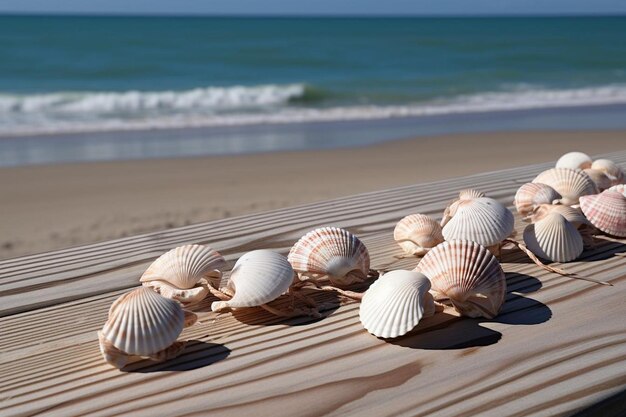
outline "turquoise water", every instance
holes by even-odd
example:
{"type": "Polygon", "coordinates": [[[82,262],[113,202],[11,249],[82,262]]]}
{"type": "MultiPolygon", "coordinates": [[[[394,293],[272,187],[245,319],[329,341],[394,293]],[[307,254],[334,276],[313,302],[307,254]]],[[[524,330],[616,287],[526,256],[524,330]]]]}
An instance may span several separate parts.
{"type": "Polygon", "coordinates": [[[626,17],[528,18],[412,18],[400,19],[300,18],[36,17],[0,16],[0,137],[44,133],[221,126],[377,119],[578,106],[626,104],[626,17]]]}

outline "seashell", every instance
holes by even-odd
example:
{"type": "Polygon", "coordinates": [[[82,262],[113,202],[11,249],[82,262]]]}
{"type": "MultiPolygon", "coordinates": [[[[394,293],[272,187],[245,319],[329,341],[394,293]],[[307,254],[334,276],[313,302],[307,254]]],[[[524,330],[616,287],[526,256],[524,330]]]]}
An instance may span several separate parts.
{"type": "Polygon", "coordinates": [[[429,279],[421,273],[413,271],[394,270],[380,276],[368,289],[362,299],[359,312],[360,321],[368,332],[378,337],[387,338],[393,338],[401,336],[414,329],[422,318],[432,316],[435,312],[435,305],[432,295],[428,292],[431,287],[429,279]]]}
{"type": "MultiPolygon", "coordinates": [[[[161,352],[173,345],[180,334],[187,320],[181,305],[175,301],[164,297],[146,287],[141,287],[123,295],[114,302],[109,311],[108,319],[99,335],[101,350],[106,361],[117,367],[123,367],[127,360],[127,356],[141,356],[148,357],[159,356],[161,352]]],[[[171,352],[163,357],[165,359],[171,357],[171,352]]]]}
{"type": "Polygon", "coordinates": [[[444,241],[440,224],[429,216],[421,214],[413,214],[405,217],[398,222],[394,230],[394,240],[401,246],[405,253],[412,255],[423,255],[431,248],[444,241]]]}
{"type": "Polygon", "coordinates": [[[164,281],[176,288],[183,289],[192,289],[202,278],[220,278],[221,274],[220,270],[224,268],[225,264],[225,260],[219,253],[208,246],[198,245],[185,245],[173,249],[162,255],[153,262],[143,274],[140,280],[143,283],[148,283],[152,281],[164,281]]]}
{"type": "Polygon", "coordinates": [[[571,223],[577,228],[583,225],[589,224],[589,222],[580,209],[581,208],[574,208],[569,206],[558,204],[554,205],[548,204],[541,204],[530,217],[533,224],[541,220],[551,213],[557,213],[563,216],[567,221],[571,223]]]}
{"type": "Polygon", "coordinates": [[[586,169],[582,171],[590,177],[597,187],[598,191],[603,191],[611,187],[612,183],[611,179],[602,171],[597,169],[586,169]]]}
{"type": "Polygon", "coordinates": [[[615,191],[621,193],[625,196],[626,196],[626,185],[624,184],[619,184],[613,186],[608,189],[610,191],[615,191]]]}
{"type": "Polygon", "coordinates": [[[514,226],[514,216],[508,209],[496,200],[486,197],[463,201],[458,206],[455,214],[443,228],[442,233],[446,240],[470,240],[487,247],[500,243],[512,233],[514,226]]]}
{"type": "Polygon", "coordinates": [[[550,186],[558,192],[563,197],[558,202],[568,205],[573,205],[578,204],[579,197],[583,195],[589,195],[598,193],[594,182],[584,172],[566,168],[552,168],[539,174],[532,182],[545,184],[550,186]]]}
{"type": "Polygon", "coordinates": [[[514,204],[519,214],[524,217],[529,216],[539,205],[546,204],[551,204],[556,200],[560,199],[561,196],[558,192],[548,185],[539,183],[525,183],[518,189],[514,198],[514,204]]]}
{"type": "Polygon", "coordinates": [[[365,245],[356,236],[344,229],[333,227],[322,227],[309,232],[296,242],[288,254],[288,259],[297,273],[315,280],[322,277],[328,277],[331,282],[336,285],[347,285],[364,281],[367,277],[370,265],[369,253],[365,245]]]}
{"type": "Polygon", "coordinates": [[[459,192],[459,200],[466,200],[475,198],[479,198],[486,197],[485,193],[475,189],[464,189],[459,192]]]}
{"type": "Polygon", "coordinates": [[[445,208],[440,225],[443,227],[447,224],[450,219],[455,215],[459,205],[476,198],[480,198],[485,197],[484,193],[478,190],[474,189],[464,189],[459,192],[459,197],[453,201],[445,208]]]}
{"type": "Polygon", "coordinates": [[[621,237],[626,237],[626,196],[620,193],[616,190],[606,190],[600,194],[581,197],[580,206],[583,212],[592,225],[604,232],[611,235],[621,237]]]}
{"type": "Polygon", "coordinates": [[[462,315],[470,317],[479,317],[492,318],[497,315],[504,301],[506,286],[504,273],[497,259],[484,247],[475,242],[464,240],[452,240],[440,244],[427,253],[418,264],[415,270],[424,274],[430,279],[435,298],[449,298],[455,309],[462,315]]]}
{"type": "Polygon", "coordinates": [[[526,245],[534,254],[542,258],[555,262],[569,262],[579,257],[583,251],[583,241],[582,237],[575,226],[569,222],[559,213],[554,212],[547,215],[542,219],[537,222],[526,227],[523,234],[523,238],[526,245]]]}
{"type": "Polygon", "coordinates": [[[591,167],[592,163],[592,159],[586,154],[582,152],[570,152],[561,156],[558,160],[555,167],[558,168],[581,169],[586,169],[591,167]]]}
{"type": "Polygon", "coordinates": [[[624,183],[625,177],[624,173],[620,166],[616,164],[612,161],[607,159],[599,159],[592,162],[591,168],[597,170],[602,171],[610,180],[612,185],[615,185],[624,183]]]}
{"type": "Polygon", "coordinates": [[[226,289],[235,295],[228,301],[212,302],[211,311],[218,311],[228,308],[253,307],[263,305],[274,300],[287,291],[293,282],[295,274],[290,264],[284,256],[269,250],[255,250],[245,254],[236,262],[230,275],[226,289]]]}

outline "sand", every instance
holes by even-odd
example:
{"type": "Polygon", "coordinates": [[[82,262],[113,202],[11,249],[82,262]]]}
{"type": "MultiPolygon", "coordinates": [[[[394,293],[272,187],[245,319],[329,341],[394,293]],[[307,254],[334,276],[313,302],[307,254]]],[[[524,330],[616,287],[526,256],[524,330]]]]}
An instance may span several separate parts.
{"type": "Polygon", "coordinates": [[[578,150],[593,154],[626,149],[626,131],[592,132],[543,132],[474,134],[425,137],[361,148],[219,157],[36,166],[0,169],[0,193],[2,200],[0,223],[0,259],[64,248],[195,223],[422,182],[554,160],[567,151],[578,150]]]}

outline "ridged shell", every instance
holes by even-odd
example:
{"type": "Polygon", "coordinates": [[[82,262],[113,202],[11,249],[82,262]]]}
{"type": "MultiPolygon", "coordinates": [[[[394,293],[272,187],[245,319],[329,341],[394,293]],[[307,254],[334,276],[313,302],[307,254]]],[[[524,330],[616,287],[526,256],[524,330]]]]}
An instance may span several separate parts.
{"type": "Polygon", "coordinates": [[[442,234],[446,240],[470,240],[487,247],[497,244],[506,238],[512,233],[514,226],[514,216],[507,208],[497,201],[490,198],[484,197],[465,201],[458,206],[455,214],[443,228],[442,234]]]}
{"type": "Polygon", "coordinates": [[[556,200],[560,199],[561,196],[558,192],[548,185],[539,183],[525,183],[518,189],[514,198],[514,204],[519,214],[524,217],[529,216],[539,205],[546,204],[551,204],[556,200]]]}
{"type": "Polygon", "coordinates": [[[359,315],[361,323],[368,332],[378,337],[387,338],[393,338],[401,336],[407,333],[417,326],[418,322],[424,317],[433,316],[435,309],[434,300],[428,292],[431,287],[429,279],[421,273],[412,271],[394,270],[383,275],[376,280],[365,293],[360,306],[359,315]]]}
{"type": "Polygon", "coordinates": [[[576,170],[577,169],[586,169],[591,167],[592,163],[592,159],[587,154],[580,152],[569,152],[560,157],[556,164],[556,168],[567,168],[576,170]]]}
{"type": "Polygon", "coordinates": [[[192,288],[203,278],[221,276],[220,270],[224,269],[225,264],[225,260],[218,252],[207,246],[199,245],[185,245],[173,249],[162,255],[153,262],[144,273],[140,280],[143,284],[152,281],[164,281],[177,288],[182,289],[188,289],[192,288]]]}
{"type": "Polygon", "coordinates": [[[444,241],[440,224],[429,216],[421,214],[413,214],[405,217],[398,222],[394,230],[394,239],[402,248],[407,254],[416,255],[422,255],[429,249],[444,241]]]}
{"type": "Polygon", "coordinates": [[[622,184],[618,184],[611,187],[607,190],[618,192],[626,196],[626,185],[622,184]]]}
{"type": "Polygon", "coordinates": [[[109,311],[109,317],[102,330],[102,336],[116,348],[130,355],[147,356],[154,354],[168,347],[174,343],[182,331],[185,320],[183,309],[178,302],[168,299],[145,287],[141,287],[123,295],[114,302],[109,311]]]}
{"type": "Polygon", "coordinates": [[[554,168],[545,171],[538,175],[532,182],[545,184],[550,186],[556,190],[562,196],[561,203],[568,205],[574,205],[578,203],[580,196],[596,194],[597,188],[591,178],[582,171],[578,171],[566,168],[554,168]]]}
{"type": "Polygon", "coordinates": [[[620,237],[626,237],[626,197],[617,191],[607,190],[597,195],[581,197],[580,206],[587,219],[598,229],[608,234],[620,237]]]}
{"type": "Polygon", "coordinates": [[[291,266],[285,257],[275,252],[268,250],[256,250],[247,253],[237,260],[230,275],[227,287],[235,294],[231,300],[212,303],[211,310],[216,311],[226,308],[252,307],[262,305],[274,300],[288,290],[294,279],[295,273],[291,266]]]}
{"type": "Polygon", "coordinates": [[[595,184],[597,189],[600,191],[604,191],[612,186],[612,180],[602,171],[598,169],[585,169],[584,171],[592,180],[595,184]]]}
{"type": "Polygon", "coordinates": [[[415,269],[416,271],[421,272],[430,279],[433,291],[437,294],[449,298],[456,310],[464,316],[493,318],[497,315],[504,301],[506,286],[504,273],[497,259],[484,247],[474,242],[461,240],[445,241],[431,250],[424,256],[415,269]]]}
{"type": "Polygon", "coordinates": [[[331,282],[340,285],[347,285],[364,281],[367,277],[370,265],[370,257],[366,246],[356,236],[344,229],[333,227],[322,227],[309,232],[297,241],[290,251],[288,259],[296,272],[305,275],[309,274],[321,276],[328,276],[331,282]]]}
{"type": "Polygon", "coordinates": [[[555,262],[568,262],[578,258],[583,251],[583,241],[582,237],[575,226],[566,220],[565,217],[558,213],[552,213],[536,223],[527,226],[524,231],[523,238],[526,245],[534,254],[542,258],[555,262]]]}
{"type": "Polygon", "coordinates": [[[613,186],[615,185],[623,183],[625,178],[624,173],[620,166],[616,164],[612,161],[607,159],[598,159],[593,162],[591,166],[592,169],[599,170],[605,173],[605,174],[611,181],[613,186]]]}
{"type": "Polygon", "coordinates": [[[552,213],[557,213],[563,216],[563,217],[577,228],[584,224],[589,224],[589,222],[580,209],[581,208],[575,208],[568,206],[559,204],[555,205],[543,204],[537,208],[531,217],[532,222],[535,223],[546,217],[548,215],[552,213]]]}
{"type": "Polygon", "coordinates": [[[459,199],[462,200],[466,200],[475,198],[479,198],[486,197],[485,193],[475,189],[464,189],[459,192],[459,199]]]}

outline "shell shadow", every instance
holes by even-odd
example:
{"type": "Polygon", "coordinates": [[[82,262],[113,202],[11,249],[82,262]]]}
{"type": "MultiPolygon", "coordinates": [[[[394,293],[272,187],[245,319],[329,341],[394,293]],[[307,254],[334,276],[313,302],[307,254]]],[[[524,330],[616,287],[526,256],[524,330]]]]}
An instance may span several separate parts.
{"type": "MultiPolygon", "coordinates": [[[[277,325],[300,326],[307,325],[321,321],[330,315],[342,305],[342,300],[340,296],[335,293],[325,292],[320,294],[309,293],[310,297],[318,304],[318,306],[321,317],[300,316],[288,318],[277,316],[259,307],[238,309],[231,311],[232,316],[237,320],[248,325],[257,325],[270,326],[277,325]]],[[[286,308],[291,302],[284,296],[271,303],[271,306],[277,308],[286,308]]]]}
{"type": "Polygon", "coordinates": [[[387,340],[387,342],[396,345],[416,349],[439,350],[447,350],[462,349],[486,346],[497,343],[502,337],[502,333],[480,325],[484,323],[499,323],[513,325],[533,325],[547,322],[552,316],[551,309],[546,305],[536,300],[517,294],[523,290],[530,292],[540,288],[541,284],[536,278],[521,274],[510,274],[523,277],[519,281],[527,284],[519,288],[510,288],[506,296],[506,300],[499,315],[493,319],[459,317],[445,312],[435,314],[434,316],[421,321],[417,328],[400,338],[387,340]]]}
{"type": "Polygon", "coordinates": [[[583,409],[577,411],[570,415],[573,417],[593,417],[597,416],[608,417],[622,417],[626,415],[626,389],[624,389],[583,409]]]}
{"type": "Polygon", "coordinates": [[[626,260],[626,244],[621,242],[595,238],[594,236],[593,240],[594,244],[594,248],[586,248],[581,256],[577,261],[595,262],[610,259],[621,254],[626,260]]]}
{"type": "Polygon", "coordinates": [[[507,287],[507,294],[514,293],[518,293],[527,294],[532,293],[537,291],[541,288],[543,284],[540,280],[533,276],[522,273],[505,272],[505,276],[507,287]]]}
{"type": "Polygon", "coordinates": [[[123,372],[136,373],[147,373],[171,371],[187,371],[202,368],[208,366],[225,359],[230,355],[231,350],[223,345],[214,343],[209,343],[197,340],[189,340],[182,353],[176,358],[163,362],[156,363],[148,360],[144,360],[127,365],[122,370],[123,372]]]}

